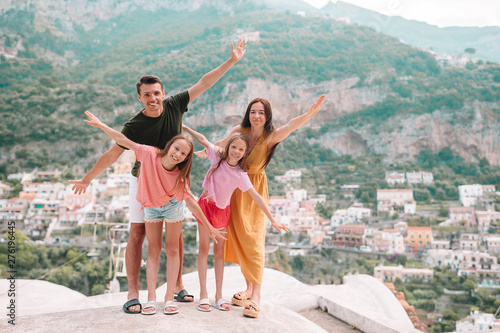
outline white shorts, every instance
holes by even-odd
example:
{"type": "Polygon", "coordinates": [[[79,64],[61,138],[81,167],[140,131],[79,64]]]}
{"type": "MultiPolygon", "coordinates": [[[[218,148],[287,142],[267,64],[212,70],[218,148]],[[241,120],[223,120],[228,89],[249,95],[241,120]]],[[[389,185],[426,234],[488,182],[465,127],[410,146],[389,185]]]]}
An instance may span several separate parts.
{"type": "Polygon", "coordinates": [[[141,209],[141,204],[136,200],[138,185],[138,178],[130,174],[129,181],[129,223],[144,223],[144,215],[141,209]]]}

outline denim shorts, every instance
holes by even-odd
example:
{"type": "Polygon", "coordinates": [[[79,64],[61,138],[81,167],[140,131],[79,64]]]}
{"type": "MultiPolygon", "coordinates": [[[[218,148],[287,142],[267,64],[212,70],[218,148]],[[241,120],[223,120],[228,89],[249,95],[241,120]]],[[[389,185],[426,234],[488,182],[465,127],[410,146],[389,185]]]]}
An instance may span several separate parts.
{"type": "Polygon", "coordinates": [[[160,207],[154,208],[144,208],[144,222],[160,222],[173,223],[178,222],[183,220],[184,212],[184,201],[177,201],[175,197],[166,204],[160,207]]]}

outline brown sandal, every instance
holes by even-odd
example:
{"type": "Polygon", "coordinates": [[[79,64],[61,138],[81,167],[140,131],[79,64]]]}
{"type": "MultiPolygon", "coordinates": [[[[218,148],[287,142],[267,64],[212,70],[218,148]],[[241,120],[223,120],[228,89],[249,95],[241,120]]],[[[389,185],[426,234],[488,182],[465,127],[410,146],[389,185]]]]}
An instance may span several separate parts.
{"type": "Polygon", "coordinates": [[[241,291],[233,295],[232,299],[232,303],[238,306],[245,306],[247,303],[248,297],[245,291],[241,291]],[[236,298],[237,295],[240,298],[236,298]]]}
{"type": "Polygon", "coordinates": [[[249,301],[243,312],[244,316],[245,316],[253,318],[257,318],[258,314],[259,314],[260,308],[258,304],[253,301],[249,301]]]}

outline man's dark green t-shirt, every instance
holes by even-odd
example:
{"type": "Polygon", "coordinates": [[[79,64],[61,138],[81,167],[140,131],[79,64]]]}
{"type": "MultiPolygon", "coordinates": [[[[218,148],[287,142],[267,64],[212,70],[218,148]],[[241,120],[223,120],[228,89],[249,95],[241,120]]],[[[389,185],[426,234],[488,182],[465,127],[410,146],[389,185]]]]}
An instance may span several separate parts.
{"type": "MultiPolygon", "coordinates": [[[[126,123],[121,132],[128,138],[136,143],[148,145],[163,149],[169,140],[182,132],[182,124],[183,114],[188,111],[187,107],[189,103],[189,94],[187,90],[163,100],[163,112],[159,117],[153,118],[144,115],[142,111],[137,114],[126,123]]],[[[138,170],[140,166],[140,162],[136,161],[132,170],[132,175],[137,176],[138,170]]]]}

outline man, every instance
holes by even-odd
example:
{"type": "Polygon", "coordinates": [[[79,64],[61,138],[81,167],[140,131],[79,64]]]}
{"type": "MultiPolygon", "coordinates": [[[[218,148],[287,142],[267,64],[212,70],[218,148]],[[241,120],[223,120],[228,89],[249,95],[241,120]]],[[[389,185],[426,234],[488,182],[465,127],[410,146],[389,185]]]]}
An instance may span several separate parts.
{"type": "MultiPolygon", "coordinates": [[[[130,139],[135,142],[155,146],[163,150],[167,141],[182,131],[182,118],[187,109],[188,104],[214,85],[230,68],[242,58],[245,52],[246,41],[239,39],[236,48],[231,43],[231,57],[218,67],[206,74],[193,86],[187,90],[165,99],[165,92],[161,80],[155,76],[149,75],[142,77],[136,86],[138,99],[144,105],[144,109],[125,124],[122,132],[130,139]]],[[[140,164],[136,161],[132,171],[129,193],[130,229],[125,258],[127,273],[127,280],[129,288],[127,300],[122,309],[127,313],[141,313],[142,308],[139,300],[138,279],[142,255],[142,246],[145,235],[145,226],[140,205],[135,199],[137,188],[137,180],[140,164]]],[[[115,144],[106,152],[102,155],[90,171],[81,179],[68,181],[74,185],[72,189],[76,195],[84,193],[92,180],[114,163],[125,149],[115,144]]],[[[177,295],[175,300],[183,302],[192,302],[194,297],[188,294],[183,285],[182,278],[183,252],[183,240],[181,235],[179,242],[180,268],[175,290],[177,295]]]]}

